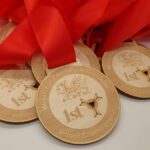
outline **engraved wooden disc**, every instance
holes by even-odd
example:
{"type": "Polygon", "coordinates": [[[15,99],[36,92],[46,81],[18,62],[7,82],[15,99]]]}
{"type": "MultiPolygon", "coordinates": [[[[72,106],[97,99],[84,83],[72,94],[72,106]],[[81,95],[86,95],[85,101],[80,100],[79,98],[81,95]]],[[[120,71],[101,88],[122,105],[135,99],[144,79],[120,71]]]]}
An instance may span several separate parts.
{"type": "Polygon", "coordinates": [[[111,132],[118,120],[120,111],[120,103],[117,91],[111,81],[104,75],[98,71],[94,69],[86,67],[80,66],[74,66],[70,67],[66,67],[57,71],[52,74],[47,76],[43,81],[40,86],[38,90],[37,96],[36,107],[37,113],[40,120],[46,130],[55,137],[65,142],[75,144],[86,144],[95,142],[103,138],[111,132]]]}
{"type": "Polygon", "coordinates": [[[34,78],[33,79],[32,71],[29,69],[15,69],[13,70],[0,70],[0,120],[3,121],[15,123],[19,123],[26,122],[33,120],[37,118],[35,107],[35,98],[37,89],[33,87],[36,85],[36,82],[34,78]]]}
{"type": "Polygon", "coordinates": [[[78,43],[73,47],[75,47],[76,57],[76,62],[74,63],[69,64],[52,69],[48,69],[47,63],[46,62],[41,54],[37,54],[34,56],[33,57],[31,61],[31,65],[33,73],[38,82],[41,83],[41,81],[45,78],[47,74],[50,74],[59,69],[61,69],[67,66],[81,66],[92,67],[96,69],[101,70],[100,67],[101,69],[99,61],[97,57],[92,50],[87,47],[83,44],[82,43],[78,43]]]}
{"type": "Polygon", "coordinates": [[[150,50],[138,45],[127,43],[123,43],[122,45],[114,50],[105,53],[102,59],[102,66],[105,74],[110,78],[117,88],[126,93],[132,96],[138,97],[141,98],[150,98],[150,50]]]}

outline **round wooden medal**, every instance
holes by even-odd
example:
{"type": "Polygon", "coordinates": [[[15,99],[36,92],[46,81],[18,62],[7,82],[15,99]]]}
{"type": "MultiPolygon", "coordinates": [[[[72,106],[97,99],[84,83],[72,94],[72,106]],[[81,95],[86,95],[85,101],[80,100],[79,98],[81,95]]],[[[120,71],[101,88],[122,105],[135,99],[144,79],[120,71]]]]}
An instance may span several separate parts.
{"type": "Polygon", "coordinates": [[[133,44],[133,45],[126,43],[125,43],[120,46],[114,50],[105,53],[102,59],[102,65],[104,72],[112,81],[118,89],[119,89],[125,93],[129,94],[129,95],[141,98],[150,98],[150,50],[138,45],[133,44]]]}
{"type": "Polygon", "coordinates": [[[80,66],[74,66],[70,67],[66,67],[57,71],[52,74],[48,75],[43,81],[39,87],[37,95],[36,106],[37,113],[40,121],[43,125],[46,130],[55,137],[65,142],[73,144],[87,144],[95,142],[103,138],[111,132],[118,120],[120,111],[120,104],[118,95],[116,90],[114,86],[108,78],[97,70],[91,68],[80,66]]]}
{"type": "Polygon", "coordinates": [[[31,61],[31,67],[34,75],[38,82],[41,83],[41,81],[45,78],[47,74],[50,74],[54,72],[59,69],[61,69],[67,66],[81,66],[92,67],[98,70],[101,70],[99,61],[97,57],[92,50],[87,47],[83,44],[82,43],[78,43],[74,45],[75,49],[76,57],[76,62],[62,66],[53,69],[49,69],[47,65],[46,61],[42,55],[40,54],[38,54],[34,55],[31,61]]]}
{"type": "Polygon", "coordinates": [[[22,69],[4,70],[0,70],[0,116],[0,120],[2,121],[14,123],[20,123],[27,122],[33,120],[34,120],[37,118],[35,106],[35,98],[37,89],[34,87],[36,84],[36,82],[34,78],[33,79],[32,71],[29,69],[24,69],[26,68],[22,69]]]}

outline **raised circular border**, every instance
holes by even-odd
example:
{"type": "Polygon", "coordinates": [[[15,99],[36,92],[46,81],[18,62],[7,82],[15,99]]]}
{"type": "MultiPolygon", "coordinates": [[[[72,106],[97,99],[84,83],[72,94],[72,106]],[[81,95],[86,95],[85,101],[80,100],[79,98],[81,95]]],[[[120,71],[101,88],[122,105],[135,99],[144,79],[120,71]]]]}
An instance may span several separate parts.
{"type": "Polygon", "coordinates": [[[51,134],[58,139],[67,143],[74,144],[87,144],[95,142],[103,138],[110,133],[115,126],[118,120],[120,112],[120,103],[118,94],[114,86],[110,80],[105,76],[97,70],[86,67],[78,66],[74,66],[72,67],[68,67],[61,69],[57,71],[51,75],[48,75],[43,81],[40,86],[38,90],[36,101],[36,108],[39,119],[42,124],[47,131],[51,134]],[[95,79],[99,82],[100,82],[104,89],[105,89],[108,100],[107,112],[106,113],[102,120],[94,126],[89,128],[83,129],[73,129],[66,126],[59,122],[55,117],[49,107],[49,92],[50,90],[57,80],[64,76],[68,75],[69,74],[84,74],[89,76],[95,79]]]}
{"type": "Polygon", "coordinates": [[[23,110],[15,110],[7,108],[1,105],[0,106],[0,121],[2,121],[12,123],[23,123],[32,121],[37,119],[37,116],[35,107],[29,109],[23,110]]]}

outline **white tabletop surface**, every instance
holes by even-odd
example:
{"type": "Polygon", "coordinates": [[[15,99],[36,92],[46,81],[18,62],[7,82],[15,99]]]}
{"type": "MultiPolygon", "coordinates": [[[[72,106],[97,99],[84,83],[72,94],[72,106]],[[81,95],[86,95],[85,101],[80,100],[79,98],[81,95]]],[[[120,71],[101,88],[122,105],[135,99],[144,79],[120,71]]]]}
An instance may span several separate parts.
{"type": "Polygon", "coordinates": [[[127,96],[122,94],[120,94],[121,106],[121,111],[120,118],[117,125],[111,134],[104,139],[96,143],[88,145],[80,146],[66,144],[56,139],[46,132],[38,120],[30,123],[25,124],[17,125],[8,124],[0,122],[0,150],[53,150],[51,149],[58,150],[74,150],[78,149],[78,150],[82,149],[87,150],[150,150],[150,99],[148,100],[138,100],[127,96]]]}

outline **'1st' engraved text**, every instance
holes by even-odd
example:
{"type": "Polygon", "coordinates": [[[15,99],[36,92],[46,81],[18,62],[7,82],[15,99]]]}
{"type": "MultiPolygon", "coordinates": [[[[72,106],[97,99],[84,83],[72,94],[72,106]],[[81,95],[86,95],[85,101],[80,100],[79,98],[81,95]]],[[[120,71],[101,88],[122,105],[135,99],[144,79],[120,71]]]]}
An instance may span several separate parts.
{"type": "Polygon", "coordinates": [[[68,112],[65,108],[64,112],[63,112],[68,123],[74,120],[76,120],[83,117],[83,116],[80,111],[78,107],[76,107],[74,111],[70,112],[68,112]]]}
{"type": "Polygon", "coordinates": [[[14,103],[15,104],[18,106],[22,105],[23,104],[28,100],[30,99],[29,95],[28,97],[27,94],[23,92],[18,98],[14,98],[14,97],[11,99],[14,103]]]}

